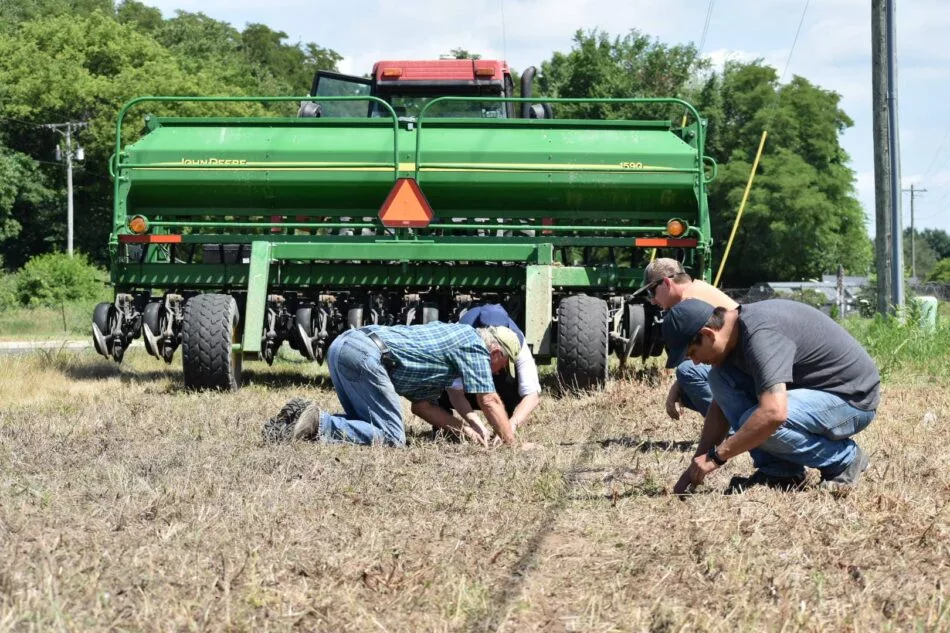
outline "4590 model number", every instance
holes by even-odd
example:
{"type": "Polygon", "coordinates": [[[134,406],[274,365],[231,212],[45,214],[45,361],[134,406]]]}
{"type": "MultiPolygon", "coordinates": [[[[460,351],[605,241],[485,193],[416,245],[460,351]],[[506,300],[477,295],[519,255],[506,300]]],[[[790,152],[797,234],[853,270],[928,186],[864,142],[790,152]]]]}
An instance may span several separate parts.
{"type": "Polygon", "coordinates": [[[643,169],[643,162],[624,162],[620,162],[619,164],[622,169],[643,169]]]}

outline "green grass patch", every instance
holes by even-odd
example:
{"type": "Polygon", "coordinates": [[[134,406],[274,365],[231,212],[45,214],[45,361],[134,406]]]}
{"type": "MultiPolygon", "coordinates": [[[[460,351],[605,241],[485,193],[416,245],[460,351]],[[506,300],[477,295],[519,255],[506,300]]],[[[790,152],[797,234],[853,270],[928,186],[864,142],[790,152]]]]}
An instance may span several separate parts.
{"type": "Polygon", "coordinates": [[[950,319],[939,318],[935,329],[923,328],[910,318],[902,322],[896,318],[877,315],[871,319],[857,318],[846,319],[843,324],[868,351],[876,361],[884,380],[903,377],[907,375],[939,376],[944,377],[950,376],[950,319]]]}
{"type": "Polygon", "coordinates": [[[13,308],[0,312],[0,339],[21,339],[67,337],[91,337],[91,325],[94,306],[100,301],[111,301],[112,289],[105,288],[101,297],[94,300],[71,302],[60,308],[13,308]]]}

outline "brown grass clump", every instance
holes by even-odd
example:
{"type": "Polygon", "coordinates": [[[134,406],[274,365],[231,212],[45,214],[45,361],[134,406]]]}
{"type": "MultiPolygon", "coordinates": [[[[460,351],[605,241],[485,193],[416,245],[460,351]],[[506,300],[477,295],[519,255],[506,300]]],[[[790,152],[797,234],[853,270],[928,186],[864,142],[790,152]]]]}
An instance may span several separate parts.
{"type": "Polygon", "coordinates": [[[751,462],[741,457],[710,478],[709,486],[684,502],[665,494],[688,461],[701,422],[696,414],[674,424],[661,409],[667,380],[650,371],[617,380],[602,394],[545,399],[524,437],[543,446],[531,453],[428,441],[424,424],[407,413],[411,446],[404,450],[313,445],[264,446],[259,425],[293,395],[307,395],[328,408],[339,408],[324,371],[311,365],[248,366],[249,386],[236,394],[183,392],[180,374],[133,350],[121,369],[91,355],[52,354],[2,359],[0,383],[0,630],[421,631],[799,631],[948,630],[950,487],[947,450],[950,407],[946,384],[888,384],[878,418],[860,438],[873,461],[860,487],[845,497],[810,488],[796,494],[757,489],[735,497],[721,495],[731,474],[748,472],[751,462]]]}

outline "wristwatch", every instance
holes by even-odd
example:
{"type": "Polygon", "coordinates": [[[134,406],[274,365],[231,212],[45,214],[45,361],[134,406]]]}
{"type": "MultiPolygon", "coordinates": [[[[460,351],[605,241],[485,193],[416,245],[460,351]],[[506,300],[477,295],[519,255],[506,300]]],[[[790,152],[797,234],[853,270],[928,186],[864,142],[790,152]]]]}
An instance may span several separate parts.
{"type": "Polygon", "coordinates": [[[718,447],[714,446],[707,452],[706,457],[720,467],[726,464],[726,460],[721,458],[716,448],[718,447]]]}

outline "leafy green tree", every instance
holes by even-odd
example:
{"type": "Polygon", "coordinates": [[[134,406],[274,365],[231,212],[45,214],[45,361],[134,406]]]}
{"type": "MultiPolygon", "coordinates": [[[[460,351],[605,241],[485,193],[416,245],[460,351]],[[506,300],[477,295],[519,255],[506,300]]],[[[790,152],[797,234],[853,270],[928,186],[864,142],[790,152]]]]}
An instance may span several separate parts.
{"type": "Polygon", "coordinates": [[[750,285],[759,281],[807,279],[835,270],[840,262],[850,273],[865,273],[873,258],[864,215],[856,196],[853,171],[848,165],[849,158],[839,143],[839,135],[853,123],[839,107],[840,95],[817,87],[799,76],[780,86],[776,71],[758,61],[750,63],[728,63],[722,73],[711,73],[694,94],[695,103],[708,118],[707,152],[721,164],[719,180],[709,188],[716,261],[720,261],[737,212],[763,129],[769,131],[768,142],[724,274],[724,284],[736,287],[750,285]]]}
{"type": "Polygon", "coordinates": [[[56,187],[49,184],[49,176],[31,157],[19,152],[14,152],[0,143],[0,252],[4,253],[4,257],[0,262],[0,269],[4,266],[15,267],[27,258],[30,251],[30,241],[22,239],[25,230],[29,235],[38,225],[47,224],[40,229],[45,232],[59,228],[61,224],[53,214],[56,207],[56,187]]]}
{"type": "Polygon", "coordinates": [[[162,13],[159,9],[148,6],[136,0],[124,0],[117,6],[115,15],[119,23],[131,25],[142,33],[153,33],[162,27],[163,21],[162,13]]]}
{"type": "MultiPolygon", "coordinates": [[[[811,278],[836,269],[839,263],[853,273],[864,273],[871,262],[872,252],[864,215],[854,189],[854,173],[840,144],[840,134],[853,123],[839,106],[840,96],[799,77],[780,85],[776,70],[760,62],[727,64],[721,72],[712,72],[693,45],[667,46],[634,30],[625,36],[613,38],[601,31],[577,32],[570,53],[558,52],[542,64],[539,84],[545,96],[626,98],[633,97],[681,97],[696,104],[707,123],[706,152],[720,164],[719,178],[709,191],[716,261],[720,260],[737,212],[762,131],[769,130],[769,139],[724,276],[724,283],[733,287],[748,286],[758,281],[811,278]]],[[[667,118],[677,122],[684,113],[676,110],[600,104],[559,105],[556,112],[559,118],[667,118]]]]}
{"type": "Polygon", "coordinates": [[[460,48],[455,48],[450,51],[449,55],[455,59],[461,60],[468,59],[476,60],[481,59],[482,56],[479,54],[471,53],[466,49],[459,47],[460,48]]]}
{"type": "Polygon", "coordinates": [[[926,279],[940,258],[927,240],[917,231],[912,244],[912,233],[910,228],[905,228],[902,242],[903,246],[905,272],[909,277],[914,269],[918,279],[926,279]],[[912,263],[912,249],[914,256],[912,263]]]}
{"type": "MultiPolygon", "coordinates": [[[[612,37],[600,30],[586,31],[579,30],[575,33],[572,50],[568,53],[555,52],[551,59],[542,63],[538,79],[539,93],[549,97],[589,98],[676,97],[683,95],[694,71],[707,67],[707,62],[699,58],[696,46],[690,45],[667,46],[635,30],[622,37],[612,37]]],[[[558,104],[557,111],[559,118],[589,118],[602,119],[635,118],[644,110],[631,105],[619,106],[602,103],[587,104],[558,104]]]]}
{"type": "Polygon", "coordinates": [[[0,145],[0,243],[16,237],[20,232],[22,226],[13,214],[14,206],[21,195],[23,187],[29,185],[29,179],[35,169],[35,163],[21,154],[13,154],[0,145]]]}
{"type": "Polygon", "coordinates": [[[925,240],[926,240],[939,259],[950,258],[950,234],[941,229],[925,229],[918,234],[925,240]]]}
{"type": "Polygon", "coordinates": [[[77,16],[89,14],[96,11],[110,16],[115,12],[113,0],[6,0],[0,3],[0,31],[7,29],[14,30],[20,23],[41,19],[71,15],[77,16]]]}
{"type": "MultiPolygon", "coordinates": [[[[112,187],[108,174],[108,159],[114,151],[116,117],[121,105],[135,96],[154,94],[179,95],[240,93],[211,72],[185,69],[178,59],[154,39],[98,10],[85,16],[64,15],[23,23],[14,33],[0,33],[0,117],[30,122],[86,121],[89,125],[75,139],[85,148],[86,159],[74,166],[77,247],[102,260],[105,256],[105,238],[111,218],[112,187]]],[[[20,266],[30,254],[49,250],[50,246],[61,241],[66,198],[63,192],[52,209],[15,204],[14,217],[23,227],[12,254],[8,254],[7,265],[20,266]]],[[[55,133],[30,126],[4,127],[4,138],[12,151],[49,161],[60,138],[55,133]]],[[[207,113],[211,106],[203,104],[152,104],[132,112],[124,129],[124,140],[133,141],[141,132],[142,115],[147,111],[160,115],[207,113]]],[[[223,104],[212,111],[221,114],[251,114],[262,110],[254,104],[223,104]]],[[[54,182],[60,191],[65,181],[61,164],[43,167],[48,182],[54,182]]]]}
{"type": "Polygon", "coordinates": [[[927,281],[945,283],[950,283],[950,258],[945,258],[938,261],[932,270],[927,281]]]}

